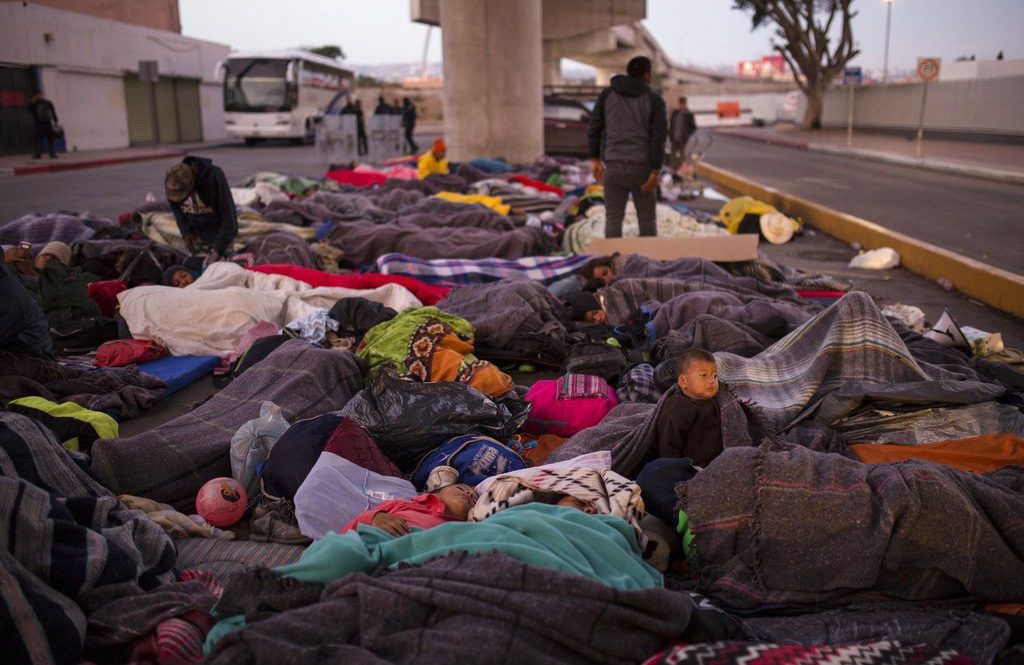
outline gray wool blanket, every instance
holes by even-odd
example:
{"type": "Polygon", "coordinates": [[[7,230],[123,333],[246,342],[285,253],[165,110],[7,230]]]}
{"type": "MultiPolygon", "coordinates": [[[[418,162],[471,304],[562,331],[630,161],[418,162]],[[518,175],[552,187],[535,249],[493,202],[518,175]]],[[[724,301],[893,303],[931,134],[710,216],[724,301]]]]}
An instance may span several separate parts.
{"type": "MultiPolygon", "coordinates": [[[[124,641],[99,629],[94,635],[92,617],[123,598],[143,596],[146,591],[174,581],[175,550],[171,538],[141,512],[130,510],[75,463],[49,430],[27,416],[0,412],[0,538],[0,635],[5,663],[77,663],[83,659],[83,650],[89,646],[109,648],[124,641]]],[[[135,618],[122,615],[117,618],[122,629],[144,631],[156,624],[150,615],[135,618]]]]}
{"type": "Polygon", "coordinates": [[[783,301],[772,302],[759,298],[743,298],[726,292],[697,292],[681,294],[661,303],[647,327],[649,335],[656,341],[665,338],[669,332],[685,327],[688,322],[705,315],[724,321],[739,324],[773,340],[777,340],[811,319],[813,315],[803,309],[783,301]]]}
{"type": "Polygon", "coordinates": [[[720,286],[738,294],[766,296],[770,298],[794,302],[813,310],[820,307],[815,304],[801,299],[789,284],[761,280],[756,277],[732,274],[724,268],[706,259],[689,257],[663,261],[649,258],[634,254],[619,256],[613,269],[618,279],[654,279],[658,278],[688,281],[698,281],[720,286]]]}
{"type": "Polygon", "coordinates": [[[345,264],[356,267],[371,264],[381,255],[397,252],[425,259],[458,258],[473,259],[494,257],[514,259],[529,256],[545,255],[554,249],[554,241],[539,228],[520,227],[510,231],[497,231],[485,228],[440,226],[432,228],[406,222],[394,222],[387,224],[359,223],[339,223],[329,230],[326,237],[331,244],[345,252],[345,264]]]}
{"type": "Polygon", "coordinates": [[[829,604],[836,606],[858,601],[973,599],[984,602],[1024,602],[1024,467],[1008,467],[988,475],[976,475],[927,462],[911,461],[894,464],[868,464],[783,443],[728,449],[691,480],[676,485],[679,508],[687,512],[701,567],[701,590],[725,608],[750,610],[779,605],[829,604]]]}
{"type": "Polygon", "coordinates": [[[716,353],[719,377],[730,385],[741,399],[752,401],[764,409],[765,416],[773,429],[782,430],[799,418],[813,414],[819,408],[828,415],[818,419],[827,424],[848,413],[860,403],[856,400],[826,401],[831,394],[843,391],[869,395],[872,391],[894,391],[893,384],[900,384],[907,395],[893,401],[908,400],[916,393],[921,397],[911,400],[920,403],[970,404],[993,400],[1005,393],[1005,388],[992,384],[962,379],[960,374],[916,360],[869,295],[862,292],[851,292],[757,356],[746,358],[729,353],[716,353]]]}
{"type": "Polygon", "coordinates": [[[565,308],[547,288],[538,282],[519,280],[459,287],[452,290],[449,295],[438,303],[437,307],[443,311],[462,317],[474,326],[476,343],[490,348],[503,349],[511,348],[516,340],[527,335],[538,334],[550,337],[555,344],[564,345],[567,333],[565,325],[565,308]]]}
{"type": "Polygon", "coordinates": [[[735,288],[731,283],[708,281],[696,278],[684,278],[651,277],[647,278],[621,278],[599,291],[611,325],[624,325],[640,306],[650,302],[665,303],[683,294],[712,294],[719,293],[733,296],[735,302],[742,305],[753,302],[760,302],[770,306],[781,302],[769,296],[735,288]]]}
{"type": "Polygon", "coordinates": [[[199,407],[163,425],[131,437],[97,441],[92,448],[92,470],[105,485],[119,494],[132,494],[170,504],[179,509],[191,511],[197,491],[203,483],[215,477],[231,475],[228,454],[231,438],[243,423],[258,417],[261,403],[267,399],[278,405],[289,423],[341,409],[362,386],[361,371],[353,353],[317,348],[297,339],[286,342],[260,362],[254,365],[199,407]]]}
{"type": "Polygon", "coordinates": [[[499,554],[478,555],[454,554],[420,566],[409,566],[378,576],[351,574],[328,586],[317,604],[290,610],[231,633],[219,641],[207,661],[210,665],[291,663],[297,665],[337,662],[378,665],[388,663],[432,665],[478,663],[528,663],[535,665],[578,663],[634,664],[642,661],[671,639],[686,639],[701,634],[693,602],[687,595],[659,588],[627,592],[575,575],[529,566],[499,554]]]}
{"type": "MultiPolygon", "coordinates": [[[[679,387],[674,387],[663,394],[657,404],[639,403],[627,403],[616,406],[595,426],[580,431],[560,446],[547,458],[548,462],[564,461],[588,453],[604,450],[612,451],[612,470],[631,478],[638,473],[646,457],[655,446],[656,421],[668,397],[678,391],[679,387]]],[[[744,408],[724,385],[716,395],[721,421],[723,446],[727,448],[738,446],[750,446],[760,439],[759,425],[755,422],[752,428],[744,408]]]]}

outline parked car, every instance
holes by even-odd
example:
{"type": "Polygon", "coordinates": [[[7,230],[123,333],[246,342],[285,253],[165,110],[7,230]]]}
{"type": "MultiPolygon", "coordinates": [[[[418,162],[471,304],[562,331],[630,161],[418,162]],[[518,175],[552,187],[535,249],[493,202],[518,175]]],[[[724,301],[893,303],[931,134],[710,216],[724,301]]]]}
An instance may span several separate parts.
{"type": "Polygon", "coordinates": [[[590,110],[584,103],[570,98],[551,96],[544,96],[544,126],[545,152],[549,154],[562,154],[584,156],[588,153],[587,131],[590,119],[590,110]]]}

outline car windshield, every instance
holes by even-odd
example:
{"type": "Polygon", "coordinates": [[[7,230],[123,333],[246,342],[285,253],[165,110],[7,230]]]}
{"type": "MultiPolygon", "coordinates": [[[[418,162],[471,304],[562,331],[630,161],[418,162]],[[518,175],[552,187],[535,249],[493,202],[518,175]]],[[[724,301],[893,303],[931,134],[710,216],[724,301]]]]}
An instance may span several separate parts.
{"type": "Polygon", "coordinates": [[[225,111],[250,112],[287,111],[291,110],[292,100],[286,78],[289,61],[284,59],[254,58],[229,59],[225,65],[226,69],[224,87],[225,111]]]}

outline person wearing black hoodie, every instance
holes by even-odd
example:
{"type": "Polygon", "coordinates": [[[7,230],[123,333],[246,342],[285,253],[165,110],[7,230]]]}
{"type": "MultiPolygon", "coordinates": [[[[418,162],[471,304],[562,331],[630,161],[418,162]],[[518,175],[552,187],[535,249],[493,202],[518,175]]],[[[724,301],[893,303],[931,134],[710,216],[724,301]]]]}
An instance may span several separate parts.
{"type": "Polygon", "coordinates": [[[165,191],[172,211],[186,246],[191,253],[195,254],[200,242],[210,247],[215,253],[212,260],[229,255],[238,230],[237,213],[230,189],[223,171],[207,158],[188,156],[168,170],[165,179],[165,191]]]}
{"type": "Polygon", "coordinates": [[[626,204],[631,194],[637,211],[641,237],[657,235],[656,218],[656,188],[663,161],[668,130],[666,106],[660,95],[650,88],[652,64],[649,58],[638,56],[629,61],[626,76],[618,75],[611,79],[611,85],[602,92],[595,105],[588,130],[589,149],[593,164],[594,179],[604,184],[606,213],[605,237],[621,237],[626,204]]]}

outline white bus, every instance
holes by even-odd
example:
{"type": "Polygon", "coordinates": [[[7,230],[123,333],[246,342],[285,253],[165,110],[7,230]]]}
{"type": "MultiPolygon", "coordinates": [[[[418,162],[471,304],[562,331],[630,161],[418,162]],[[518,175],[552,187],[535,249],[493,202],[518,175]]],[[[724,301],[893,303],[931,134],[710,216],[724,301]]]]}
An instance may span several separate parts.
{"type": "Polygon", "coordinates": [[[334,60],[301,50],[282,51],[234,52],[219,66],[222,76],[226,131],[230,137],[244,138],[247,144],[253,144],[262,139],[284,138],[299,142],[313,143],[316,119],[333,99],[354,90],[354,74],[334,60]]]}

